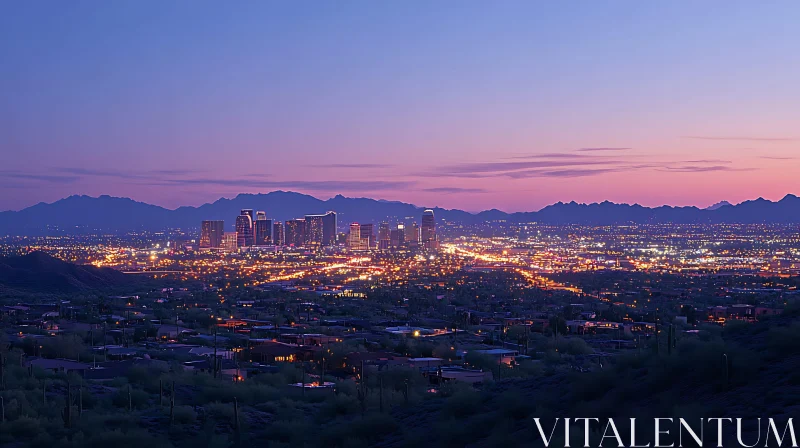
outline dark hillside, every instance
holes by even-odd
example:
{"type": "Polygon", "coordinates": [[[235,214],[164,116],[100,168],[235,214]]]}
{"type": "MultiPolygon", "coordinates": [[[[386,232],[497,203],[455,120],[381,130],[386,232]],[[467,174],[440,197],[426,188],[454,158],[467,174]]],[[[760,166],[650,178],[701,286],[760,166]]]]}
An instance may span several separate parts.
{"type": "MultiPolygon", "coordinates": [[[[668,417],[690,419],[725,417],[751,419],[771,417],[782,424],[800,411],[800,319],[793,312],[756,324],[729,325],[725,330],[683,337],[672,354],[654,352],[632,353],[587,373],[547,368],[541,377],[516,380],[504,380],[479,391],[466,388],[454,390],[450,396],[426,400],[412,408],[395,408],[392,415],[401,429],[374,446],[401,447],[427,443],[431,446],[542,446],[533,418],[540,417],[547,429],[551,428],[555,417],[585,417],[614,418],[624,439],[628,439],[630,417],[637,417],[650,425],[636,430],[642,432],[643,442],[652,441],[652,417],[668,417]],[[724,353],[730,358],[730,369],[727,385],[725,380],[724,353]]],[[[744,440],[753,441],[759,437],[756,430],[745,425],[744,440]]],[[[707,426],[706,438],[710,441],[715,438],[716,426],[707,426]]],[[[576,428],[573,443],[584,440],[576,428]]],[[[593,434],[593,447],[598,445],[600,434],[593,434]]],[[[563,446],[563,440],[557,440],[550,446],[563,446]]]]}
{"type": "Polygon", "coordinates": [[[34,252],[23,256],[0,258],[0,289],[44,293],[70,293],[86,290],[107,288],[122,285],[131,281],[130,277],[118,271],[108,268],[100,268],[88,265],[77,265],[63,261],[41,252],[34,252]]]}

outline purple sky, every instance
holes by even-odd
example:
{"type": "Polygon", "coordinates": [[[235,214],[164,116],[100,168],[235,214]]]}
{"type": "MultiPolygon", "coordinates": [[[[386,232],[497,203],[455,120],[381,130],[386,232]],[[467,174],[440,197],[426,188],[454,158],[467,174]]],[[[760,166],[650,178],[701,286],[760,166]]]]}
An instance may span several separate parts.
{"type": "Polygon", "coordinates": [[[325,198],[338,193],[465,209],[534,210],[559,200],[636,202],[646,205],[708,205],[721,200],[736,202],[761,196],[772,199],[800,191],[800,1],[547,2],[393,2],[353,1],[243,2],[233,5],[207,1],[53,1],[8,2],[0,15],[0,210],[20,208],[74,194],[111,194],[166,206],[197,205],[237,193],[294,190],[325,198]]]}

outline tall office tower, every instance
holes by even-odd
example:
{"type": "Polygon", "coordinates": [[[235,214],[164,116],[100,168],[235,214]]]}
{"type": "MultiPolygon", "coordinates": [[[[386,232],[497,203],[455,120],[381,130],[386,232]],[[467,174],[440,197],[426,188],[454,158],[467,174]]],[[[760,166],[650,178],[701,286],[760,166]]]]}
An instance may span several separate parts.
{"type": "Polygon", "coordinates": [[[221,248],[224,231],[224,221],[218,220],[203,220],[201,226],[200,249],[216,249],[221,248]]]}
{"type": "Polygon", "coordinates": [[[266,215],[258,215],[256,220],[253,225],[254,229],[254,246],[266,246],[272,244],[272,220],[266,219],[266,215]]]}
{"type": "Polygon", "coordinates": [[[222,246],[222,250],[226,252],[236,252],[238,245],[238,236],[237,232],[225,232],[223,236],[222,246]]]}
{"type": "Polygon", "coordinates": [[[305,228],[307,243],[318,246],[330,246],[336,244],[337,216],[335,212],[330,211],[321,215],[305,215],[305,228]]]}
{"type": "Polygon", "coordinates": [[[406,246],[405,241],[405,228],[404,224],[398,224],[397,227],[397,243],[396,247],[404,247],[406,246]]]}
{"type": "Polygon", "coordinates": [[[349,229],[350,229],[348,237],[348,248],[352,250],[361,250],[362,239],[361,238],[361,226],[357,223],[351,223],[349,229]]]}
{"type": "Polygon", "coordinates": [[[313,246],[322,246],[323,242],[323,215],[305,215],[305,233],[306,243],[313,246]]]}
{"type": "Polygon", "coordinates": [[[337,215],[334,211],[330,211],[323,215],[322,220],[322,239],[323,245],[328,246],[336,245],[337,231],[337,215]]]}
{"type": "Polygon", "coordinates": [[[417,223],[413,221],[405,226],[405,243],[408,247],[412,248],[416,248],[419,244],[420,238],[420,229],[417,223]]]}
{"type": "Polygon", "coordinates": [[[273,226],[272,238],[273,242],[276,246],[284,246],[284,223],[280,221],[276,221],[273,226]]]}
{"type": "Polygon", "coordinates": [[[378,230],[378,250],[388,250],[390,246],[391,238],[391,234],[388,222],[380,222],[378,230]]]}
{"type": "Polygon", "coordinates": [[[304,246],[306,241],[305,230],[305,219],[302,218],[285,221],[285,231],[284,235],[285,239],[285,244],[288,245],[297,247],[304,246]]]}
{"type": "Polygon", "coordinates": [[[260,220],[266,220],[266,213],[263,211],[257,211],[255,220],[257,221],[260,220]]]}
{"type": "Polygon", "coordinates": [[[374,225],[371,223],[367,224],[361,224],[360,229],[360,236],[362,241],[362,245],[366,247],[365,248],[370,250],[374,248],[375,244],[374,225]]]}
{"type": "Polygon", "coordinates": [[[249,216],[251,218],[251,222],[255,220],[255,217],[253,209],[242,209],[240,214],[249,216]]]}
{"type": "Polygon", "coordinates": [[[390,230],[390,242],[389,244],[390,248],[394,249],[399,247],[400,245],[400,233],[397,228],[395,228],[390,230]]]}
{"type": "Polygon", "coordinates": [[[238,237],[238,247],[248,247],[253,245],[253,231],[252,210],[242,210],[240,215],[236,217],[235,226],[238,237]]]}
{"type": "Polygon", "coordinates": [[[436,240],[435,223],[434,212],[430,209],[425,209],[422,216],[421,235],[421,242],[426,249],[434,248],[436,240]]]}

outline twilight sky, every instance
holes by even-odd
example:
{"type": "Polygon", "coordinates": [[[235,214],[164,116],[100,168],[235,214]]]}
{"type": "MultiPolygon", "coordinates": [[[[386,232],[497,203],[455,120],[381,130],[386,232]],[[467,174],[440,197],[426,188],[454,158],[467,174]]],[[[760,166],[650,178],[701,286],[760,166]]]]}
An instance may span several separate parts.
{"type": "Polygon", "coordinates": [[[325,198],[339,193],[464,209],[535,210],[557,201],[603,201],[706,206],[721,200],[774,199],[800,191],[800,6],[797,0],[753,1],[467,1],[220,1],[182,0],[16,1],[0,4],[0,210],[15,209],[76,194],[125,196],[162,206],[197,205],[243,192],[298,191],[325,198]]]}

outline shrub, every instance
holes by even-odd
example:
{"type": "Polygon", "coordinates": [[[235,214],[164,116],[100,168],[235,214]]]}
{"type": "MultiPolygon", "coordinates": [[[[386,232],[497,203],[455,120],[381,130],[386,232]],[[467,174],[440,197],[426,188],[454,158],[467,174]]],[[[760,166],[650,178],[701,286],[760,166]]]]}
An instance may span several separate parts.
{"type": "Polygon", "coordinates": [[[174,418],[176,423],[183,424],[187,424],[194,423],[196,419],[197,415],[194,409],[190,406],[176,406],[174,409],[174,418]]]}

